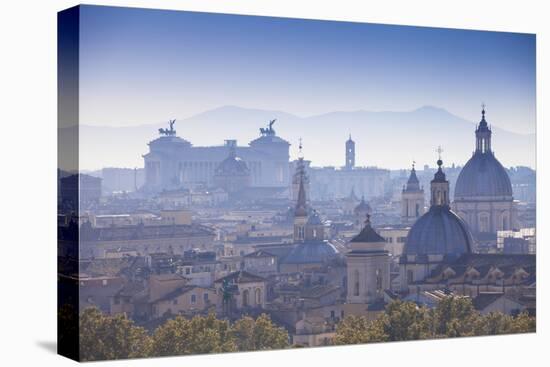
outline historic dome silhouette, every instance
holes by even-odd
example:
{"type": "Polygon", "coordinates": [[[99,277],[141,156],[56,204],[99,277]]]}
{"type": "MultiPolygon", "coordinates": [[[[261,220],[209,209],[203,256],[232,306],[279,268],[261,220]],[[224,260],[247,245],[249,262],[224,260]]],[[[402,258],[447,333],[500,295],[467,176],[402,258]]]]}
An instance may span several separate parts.
{"type": "Polygon", "coordinates": [[[439,167],[431,183],[431,206],[428,212],[421,216],[412,227],[407,237],[403,252],[404,255],[433,255],[456,256],[471,252],[473,242],[471,233],[466,223],[450,209],[448,196],[449,186],[442,168],[443,163],[440,158],[437,162],[439,167]]]}
{"type": "Polygon", "coordinates": [[[215,172],[215,176],[246,176],[250,175],[250,171],[246,164],[241,158],[237,156],[236,151],[236,141],[226,141],[226,144],[229,148],[229,153],[227,157],[216,167],[215,172]]]}
{"type": "Polygon", "coordinates": [[[509,197],[513,196],[511,183],[508,175],[505,169],[501,164],[494,156],[493,152],[482,153],[477,151],[466,164],[461,171],[457,180],[454,197],[456,199],[460,198],[479,197],[509,197]]]}
{"type": "Polygon", "coordinates": [[[495,157],[491,147],[491,131],[485,119],[485,111],[483,108],[482,113],[482,118],[476,130],[476,149],[473,155],[462,169],[457,179],[454,197],[457,200],[472,198],[493,198],[510,199],[513,195],[510,179],[505,169],[502,165],[495,157]]]}

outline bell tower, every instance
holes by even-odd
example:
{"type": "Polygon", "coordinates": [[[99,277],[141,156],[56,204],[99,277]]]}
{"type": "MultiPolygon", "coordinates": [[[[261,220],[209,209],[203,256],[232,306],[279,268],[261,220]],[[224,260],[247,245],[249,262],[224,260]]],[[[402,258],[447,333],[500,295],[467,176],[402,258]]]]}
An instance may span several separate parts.
{"type": "Polygon", "coordinates": [[[349,170],[353,169],[355,165],[355,143],[352,139],[350,133],[349,138],[346,142],[345,146],[346,150],[345,156],[346,160],[345,164],[345,168],[349,170]]]}
{"type": "Polygon", "coordinates": [[[293,238],[295,243],[304,242],[306,238],[306,225],[308,221],[308,215],[306,199],[306,194],[304,184],[304,178],[302,174],[299,183],[298,195],[294,215],[294,234],[293,238]]]}
{"type": "Polygon", "coordinates": [[[445,207],[449,207],[450,202],[449,193],[449,183],[444,172],[442,170],[443,161],[441,159],[441,153],[443,150],[439,146],[437,150],[439,154],[439,158],[437,162],[438,168],[437,172],[435,173],[434,178],[431,182],[431,206],[445,207]]]}
{"type": "Polygon", "coordinates": [[[407,183],[404,187],[402,192],[401,207],[401,219],[404,224],[413,224],[418,218],[424,214],[424,191],[421,187],[415,169],[415,162],[413,162],[412,168],[407,183]]]}

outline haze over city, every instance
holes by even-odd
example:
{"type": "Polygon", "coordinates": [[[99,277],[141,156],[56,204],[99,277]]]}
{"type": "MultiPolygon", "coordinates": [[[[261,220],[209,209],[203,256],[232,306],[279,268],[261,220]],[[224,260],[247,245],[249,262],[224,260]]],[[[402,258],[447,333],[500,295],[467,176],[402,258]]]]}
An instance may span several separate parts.
{"type": "Polygon", "coordinates": [[[341,165],[342,141],[351,133],[358,141],[358,163],[400,169],[413,159],[425,164],[433,163],[430,155],[438,144],[445,146],[447,161],[463,164],[472,150],[471,140],[466,140],[480,118],[480,104],[486,102],[490,124],[505,137],[500,142],[517,144],[513,149],[496,148],[506,166],[524,165],[534,167],[534,151],[529,149],[535,142],[535,36],[528,34],[444,29],[215,14],[166,12],[140,9],[92,7],[82,14],[80,72],[80,124],[92,127],[135,127],[135,130],[107,130],[89,134],[91,141],[102,142],[102,147],[86,143],[87,135],[83,134],[81,164],[86,170],[115,165],[129,167],[140,166],[146,143],[155,138],[156,128],[176,117],[178,134],[196,145],[218,145],[228,138],[237,139],[239,145],[246,145],[269,119],[278,119],[276,129],[295,146],[290,155],[295,155],[299,133],[304,138],[311,159],[318,165],[341,165]],[[388,141],[388,135],[380,131],[375,119],[381,116],[381,124],[399,125],[400,113],[412,124],[418,124],[419,131],[410,130],[406,133],[416,135],[418,151],[411,151],[412,146],[398,143],[390,147],[395,154],[402,148],[403,163],[377,153],[380,141],[388,141]],[[429,128],[440,127],[444,131],[422,131],[422,116],[407,118],[407,112],[416,111],[424,106],[435,106],[435,113],[428,117],[437,119],[437,111],[445,110],[440,122],[430,121],[429,128]],[[323,122],[344,124],[347,129],[341,136],[323,136],[323,122]],[[469,121],[471,126],[448,124],[449,119],[469,121]],[[463,135],[465,139],[454,140],[450,128],[463,135]],[[109,146],[109,135],[123,146],[109,146]],[[204,129],[200,125],[204,114],[210,115],[204,129]],[[140,125],[153,125],[147,135],[140,125]],[[392,117],[384,117],[384,111],[396,112],[392,117]],[[335,147],[329,157],[327,147],[335,147]],[[511,150],[516,152],[504,157],[511,150]]]}

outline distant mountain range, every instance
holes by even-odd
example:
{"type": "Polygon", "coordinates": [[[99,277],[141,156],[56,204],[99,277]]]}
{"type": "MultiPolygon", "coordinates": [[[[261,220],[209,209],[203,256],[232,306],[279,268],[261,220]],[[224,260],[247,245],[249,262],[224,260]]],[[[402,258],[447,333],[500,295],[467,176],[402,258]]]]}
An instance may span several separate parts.
{"type": "MultiPolygon", "coordinates": [[[[314,166],[343,165],[345,151],[344,144],[350,133],[356,144],[356,165],[390,168],[406,168],[414,160],[420,165],[428,164],[433,167],[437,158],[436,149],[440,144],[443,148],[443,159],[446,165],[454,164],[463,165],[471,155],[474,147],[474,132],[477,121],[468,121],[440,108],[428,106],[405,112],[339,111],[308,117],[299,117],[285,112],[243,108],[234,106],[223,106],[176,122],[177,135],[189,141],[195,146],[222,145],[225,139],[237,139],[239,145],[244,145],[259,136],[259,128],[266,126],[269,120],[278,119],[274,126],[277,135],[291,143],[291,157],[296,157],[299,138],[303,139],[304,155],[314,166]]],[[[158,137],[158,128],[167,126],[167,122],[129,127],[104,127],[83,125],[80,130],[81,162],[82,169],[95,169],[103,167],[143,167],[142,155],[148,151],[147,143],[158,137]]],[[[535,134],[518,134],[493,126],[493,148],[498,159],[506,167],[522,165],[535,167],[535,134]]]]}

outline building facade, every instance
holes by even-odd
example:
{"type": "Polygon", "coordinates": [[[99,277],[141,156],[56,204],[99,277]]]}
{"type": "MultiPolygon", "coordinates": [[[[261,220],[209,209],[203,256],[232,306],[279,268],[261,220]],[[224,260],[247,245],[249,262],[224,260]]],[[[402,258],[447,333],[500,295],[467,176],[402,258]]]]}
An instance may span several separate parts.
{"type": "Polygon", "coordinates": [[[173,126],[175,120],[170,122],[170,129],[159,129],[160,137],[148,143],[149,152],[143,156],[145,169],[145,183],[143,187],[145,191],[154,192],[186,188],[190,189],[199,186],[213,187],[215,183],[215,175],[220,163],[228,158],[228,152],[234,149],[235,156],[240,158],[250,172],[250,187],[288,187],[289,179],[289,143],[277,136],[273,126],[275,120],[271,121],[269,127],[260,129],[260,137],[250,142],[248,146],[237,146],[237,142],[233,140],[227,141],[225,146],[196,147],[190,142],[177,136],[173,126]]]}
{"type": "Polygon", "coordinates": [[[347,292],[347,303],[371,304],[384,301],[384,291],[390,289],[390,254],[385,248],[386,241],[372,227],[370,221],[370,216],[367,216],[363,230],[349,242],[350,251],[346,255],[348,287],[347,292]]]}

